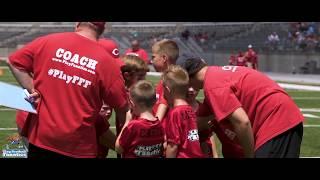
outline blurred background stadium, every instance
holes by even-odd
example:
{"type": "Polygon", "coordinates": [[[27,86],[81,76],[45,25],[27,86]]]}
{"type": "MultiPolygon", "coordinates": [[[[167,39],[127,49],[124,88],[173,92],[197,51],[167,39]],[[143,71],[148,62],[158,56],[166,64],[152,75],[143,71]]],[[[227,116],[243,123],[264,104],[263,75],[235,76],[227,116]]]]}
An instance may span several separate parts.
{"type": "MultiPolygon", "coordinates": [[[[211,65],[227,65],[230,57],[231,53],[238,54],[239,51],[245,52],[250,43],[258,54],[259,70],[265,73],[275,80],[287,87],[288,92],[302,110],[306,118],[301,157],[320,157],[320,42],[320,22],[108,22],[106,31],[103,36],[115,40],[118,44],[120,48],[120,55],[130,46],[130,40],[135,39],[140,40],[141,47],[147,51],[151,56],[151,45],[156,41],[165,38],[174,39],[178,44],[182,52],[188,51],[196,54],[202,57],[211,65]]],[[[17,85],[5,62],[9,54],[37,37],[56,32],[74,31],[74,22],[0,22],[0,59],[5,61],[0,61],[0,81],[11,83],[17,85]]],[[[9,142],[5,139],[16,132],[15,117],[15,111],[4,107],[0,107],[0,148],[9,142]]],[[[156,84],[158,77],[149,75],[148,78],[156,84]]],[[[113,151],[108,157],[114,157],[113,151]]],[[[198,98],[204,97],[200,94],[198,98]]]]}

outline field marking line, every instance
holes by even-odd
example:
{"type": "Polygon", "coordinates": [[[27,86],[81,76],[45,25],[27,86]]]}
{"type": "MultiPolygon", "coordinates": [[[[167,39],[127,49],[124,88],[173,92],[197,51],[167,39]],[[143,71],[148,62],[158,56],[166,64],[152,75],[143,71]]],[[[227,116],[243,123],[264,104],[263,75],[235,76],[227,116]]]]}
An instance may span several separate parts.
{"type": "Polygon", "coordinates": [[[320,112],[320,108],[300,108],[301,111],[306,112],[320,112]]]}
{"type": "Polygon", "coordinates": [[[311,118],[320,119],[320,117],[312,114],[303,114],[304,118],[305,117],[311,118]]]}
{"type": "MultiPolygon", "coordinates": [[[[0,128],[0,131],[12,131],[17,130],[17,128],[0,128]]],[[[320,125],[303,125],[303,126],[308,128],[311,127],[320,127],[320,125]]],[[[116,129],[116,127],[114,126],[110,126],[110,129],[116,129]]]]}
{"type": "Polygon", "coordinates": [[[9,67],[7,66],[0,66],[0,69],[9,69],[9,67]]]}

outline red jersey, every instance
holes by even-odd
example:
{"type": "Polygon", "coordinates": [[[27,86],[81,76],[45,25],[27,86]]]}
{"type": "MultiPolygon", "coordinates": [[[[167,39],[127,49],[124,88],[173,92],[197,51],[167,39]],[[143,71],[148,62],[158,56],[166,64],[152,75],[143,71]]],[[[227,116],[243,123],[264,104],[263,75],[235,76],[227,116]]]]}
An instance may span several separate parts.
{"type": "Polygon", "coordinates": [[[23,128],[26,120],[29,114],[28,112],[17,110],[16,113],[16,123],[18,128],[21,129],[23,128]]]}
{"type": "Polygon", "coordinates": [[[223,121],[219,123],[218,122],[213,120],[213,122],[212,120],[213,125],[211,128],[212,131],[215,132],[215,133],[220,140],[222,144],[222,153],[224,158],[244,158],[244,154],[243,149],[239,143],[239,142],[233,128],[232,123],[231,125],[229,121],[223,121]]]}
{"type": "Polygon", "coordinates": [[[117,44],[114,40],[105,38],[101,39],[99,39],[98,43],[103,46],[103,47],[112,57],[116,59],[117,64],[121,67],[122,66],[126,64],[119,58],[120,56],[119,49],[117,44]]]}
{"type": "Polygon", "coordinates": [[[216,120],[220,122],[237,109],[237,108],[242,107],[245,111],[250,119],[255,139],[255,150],[267,141],[304,121],[304,118],[297,106],[287,93],[275,82],[259,72],[246,67],[230,66],[219,67],[215,66],[208,67],[205,77],[204,84],[204,90],[205,98],[204,103],[206,103],[214,115],[216,120]]]}
{"type": "Polygon", "coordinates": [[[236,57],[236,65],[239,66],[246,66],[246,62],[247,63],[245,58],[244,55],[240,54],[236,57]]]}
{"type": "MultiPolygon", "coordinates": [[[[200,141],[208,141],[204,138],[206,138],[208,134],[214,132],[217,136],[221,143],[222,147],[222,153],[224,158],[243,158],[244,156],[243,150],[239,143],[233,128],[232,124],[228,121],[221,121],[218,123],[217,121],[211,120],[212,125],[210,129],[211,130],[201,131],[200,134],[200,141]]],[[[209,105],[208,107],[208,103],[204,102],[199,104],[199,107],[197,112],[197,116],[203,117],[208,116],[212,114],[209,105]]]]}
{"type": "Polygon", "coordinates": [[[237,65],[237,57],[233,55],[231,55],[229,59],[229,65],[237,65]]]}
{"type": "Polygon", "coordinates": [[[137,56],[143,60],[148,64],[150,64],[147,52],[143,49],[141,48],[137,49],[139,50],[134,51],[130,48],[125,51],[125,55],[132,55],[137,56]]]}
{"type": "Polygon", "coordinates": [[[123,107],[127,105],[125,88],[123,79],[120,70],[112,57],[96,42],[73,32],[66,33],[56,33],[38,38],[12,54],[9,58],[11,64],[22,71],[33,72],[34,76],[33,80],[35,89],[42,95],[37,110],[39,113],[31,117],[28,133],[28,138],[31,143],[39,147],[68,156],[75,157],[97,157],[97,145],[95,123],[99,113],[103,101],[112,108],[116,108],[123,107]]]}
{"type": "Polygon", "coordinates": [[[191,106],[189,105],[182,105],[172,108],[169,112],[166,121],[165,126],[165,130],[168,143],[172,143],[178,145],[177,158],[201,158],[205,157],[201,149],[199,139],[197,124],[196,119],[196,115],[191,106]]]}
{"type": "Polygon", "coordinates": [[[156,87],[156,98],[157,98],[156,102],[153,107],[153,114],[155,115],[157,112],[158,108],[160,104],[163,104],[168,106],[167,100],[164,97],[163,83],[161,79],[156,87]]]}
{"type": "Polygon", "coordinates": [[[120,146],[124,149],[123,154],[122,153],[123,158],[158,158],[162,157],[163,153],[164,134],[164,130],[159,120],[153,121],[141,118],[137,118],[139,119],[134,119],[129,122],[127,126],[123,130],[119,142],[120,146]]]}
{"type": "Polygon", "coordinates": [[[256,52],[251,49],[250,49],[246,52],[245,57],[246,61],[248,65],[248,67],[252,67],[253,69],[257,69],[258,67],[258,58],[256,52]]]}

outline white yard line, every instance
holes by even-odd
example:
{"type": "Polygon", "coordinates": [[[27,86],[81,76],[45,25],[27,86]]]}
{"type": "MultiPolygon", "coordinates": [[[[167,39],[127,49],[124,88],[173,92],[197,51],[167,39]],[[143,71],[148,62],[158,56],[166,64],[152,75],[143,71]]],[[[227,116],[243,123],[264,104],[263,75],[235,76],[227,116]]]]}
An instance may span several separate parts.
{"type": "Polygon", "coordinates": [[[7,66],[0,66],[0,69],[9,69],[9,67],[7,66]]]}
{"type": "MultiPolygon", "coordinates": [[[[16,128],[0,128],[0,131],[15,131],[18,129],[16,128]]],[[[312,127],[316,127],[316,128],[320,127],[320,125],[302,125],[307,128],[312,127]]],[[[116,127],[114,126],[110,126],[110,129],[116,129],[116,127]]]]}
{"type": "Polygon", "coordinates": [[[0,111],[16,111],[16,109],[6,108],[0,108],[0,111]]]}
{"type": "Polygon", "coordinates": [[[303,100],[320,100],[320,97],[292,97],[292,99],[303,100]]]}
{"type": "Polygon", "coordinates": [[[301,108],[300,110],[303,112],[320,112],[320,108],[301,108]]]}
{"type": "Polygon", "coordinates": [[[305,117],[311,118],[320,119],[320,117],[312,114],[303,114],[304,118],[305,117]]]}
{"type": "MultiPolygon", "coordinates": [[[[0,128],[0,131],[15,131],[18,129],[16,128],[0,128]]],[[[116,129],[116,127],[114,126],[110,126],[110,129],[116,129]]]]}
{"type": "Polygon", "coordinates": [[[17,128],[0,128],[0,131],[8,131],[17,130],[17,128]]]}
{"type": "Polygon", "coordinates": [[[306,128],[313,127],[318,127],[316,128],[320,127],[320,125],[303,125],[303,127],[308,127],[306,128]]]}

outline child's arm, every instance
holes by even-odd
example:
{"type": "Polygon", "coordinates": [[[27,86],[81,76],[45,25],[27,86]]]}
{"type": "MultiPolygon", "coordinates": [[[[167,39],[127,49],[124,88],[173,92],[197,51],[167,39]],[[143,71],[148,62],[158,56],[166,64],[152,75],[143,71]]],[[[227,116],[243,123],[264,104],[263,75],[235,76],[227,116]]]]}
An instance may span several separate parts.
{"type": "Polygon", "coordinates": [[[212,150],[213,158],[219,158],[218,155],[218,154],[215,142],[214,133],[212,133],[212,137],[211,135],[210,139],[212,146],[212,150]]]}
{"type": "Polygon", "coordinates": [[[160,104],[158,107],[157,111],[155,116],[158,117],[159,120],[161,121],[164,117],[168,109],[168,106],[164,104],[160,104]]]}
{"type": "Polygon", "coordinates": [[[166,154],[166,158],[176,158],[176,157],[178,150],[178,145],[168,142],[167,141],[166,154]]]}
{"type": "Polygon", "coordinates": [[[238,138],[239,142],[243,149],[246,158],[253,158],[254,156],[254,138],[252,129],[250,121],[247,114],[246,113],[243,108],[239,107],[241,108],[236,109],[228,118],[234,128],[234,130],[238,138]]]}
{"type": "Polygon", "coordinates": [[[126,114],[126,119],[125,123],[129,122],[132,118],[132,114],[130,109],[126,114]]]}
{"type": "Polygon", "coordinates": [[[116,140],[115,145],[115,150],[118,154],[122,154],[123,152],[123,148],[120,144],[119,142],[124,130],[124,128],[125,130],[127,126],[129,122],[130,121],[126,121],[119,135],[116,140]]]}

